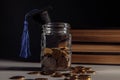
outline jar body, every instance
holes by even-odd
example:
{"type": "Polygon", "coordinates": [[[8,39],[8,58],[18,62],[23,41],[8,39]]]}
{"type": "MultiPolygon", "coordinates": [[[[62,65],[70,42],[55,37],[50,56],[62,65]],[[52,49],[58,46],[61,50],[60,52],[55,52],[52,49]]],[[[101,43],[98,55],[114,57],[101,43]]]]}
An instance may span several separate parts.
{"type": "Polygon", "coordinates": [[[71,48],[71,34],[69,32],[70,25],[67,24],[69,23],[50,23],[43,25],[43,32],[41,36],[41,49],[42,47],[41,52],[41,66],[42,70],[46,71],[47,70],[53,70],[55,71],[58,70],[56,71],[60,70],[65,71],[63,70],[68,70],[71,65],[71,53],[72,55],[71,48]]]}

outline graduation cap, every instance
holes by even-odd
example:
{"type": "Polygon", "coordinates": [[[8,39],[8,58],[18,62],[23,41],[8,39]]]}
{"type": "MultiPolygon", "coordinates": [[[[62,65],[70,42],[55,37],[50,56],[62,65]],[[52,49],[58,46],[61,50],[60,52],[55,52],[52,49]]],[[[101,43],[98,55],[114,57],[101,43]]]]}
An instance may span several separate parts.
{"type": "Polygon", "coordinates": [[[30,18],[34,19],[33,20],[41,25],[43,25],[43,24],[51,22],[48,12],[48,10],[52,9],[52,7],[47,7],[40,10],[38,9],[34,9],[25,14],[24,25],[22,36],[21,46],[20,55],[19,56],[23,58],[27,58],[31,56],[30,47],[29,39],[29,35],[28,24],[29,26],[28,19],[30,18]]]}

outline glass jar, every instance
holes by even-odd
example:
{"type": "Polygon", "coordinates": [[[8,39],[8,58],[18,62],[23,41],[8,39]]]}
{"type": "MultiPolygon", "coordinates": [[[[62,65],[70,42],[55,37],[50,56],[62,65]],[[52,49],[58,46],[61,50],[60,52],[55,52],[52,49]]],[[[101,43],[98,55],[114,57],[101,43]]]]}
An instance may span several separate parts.
{"type": "Polygon", "coordinates": [[[70,24],[66,23],[58,22],[54,22],[56,23],[49,23],[45,24],[42,26],[43,30],[43,32],[41,36],[41,67],[43,71],[49,70],[58,71],[64,71],[69,70],[69,68],[71,65],[71,53],[72,55],[71,46],[71,34],[69,33],[70,29],[70,24]]]}

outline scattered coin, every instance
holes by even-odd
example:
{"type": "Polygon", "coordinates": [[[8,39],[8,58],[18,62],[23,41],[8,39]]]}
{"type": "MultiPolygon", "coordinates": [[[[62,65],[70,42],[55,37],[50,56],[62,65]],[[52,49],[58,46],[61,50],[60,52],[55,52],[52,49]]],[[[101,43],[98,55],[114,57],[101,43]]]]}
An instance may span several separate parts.
{"type": "Polygon", "coordinates": [[[43,75],[50,75],[54,73],[56,71],[41,71],[40,74],[43,75]]]}
{"type": "Polygon", "coordinates": [[[56,72],[52,74],[51,77],[62,77],[63,76],[60,72],[56,72]]]}
{"type": "Polygon", "coordinates": [[[84,66],[76,66],[74,67],[79,69],[86,68],[84,66]]]}
{"type": "Polygon", "coordinates": [[[85,69],[86,71],[91,70],[93,69],[90,67],[85,67],[85,69]]]}
{"type": "Polygon", "coordinates": [[[89,75],[79,75],[78,78],[80,80],[91,80],[91,76],[89,75]]]}
{"type": "Polygon", "coordinates": [[[64,80],[70,80],[70,77],[65,77],[64,80]]]}
{"type": "Polygon", "coordinates": [[[48,78],[35,78],[35,80],[48,80],[48,78]]]}
{"type": "Polygon", "coordinates": [[[72,75],[69,73],[62,73],[62,75],[66,77],[70,77],[72,75]]]}
{"type": "Polygon", "coordinates": [[[35,71],[31,72],[27,73],[27,74],[34,75],[40,75],[40,72],[38,71],[35,71]]]}
{"type": "Polygon", "coordinates": [[[25,77],[23,76],[13,76],[8,79],[20,80],[25,80],[25,77]]]}
{"type": "Polygon", "coordinates": [[[85,71],[85,67],[81,66],[76,66],[72,68],[72,73],[76,73],[77,74],[81,73],[85,73],[86,69],[85,71]]]}
{"type": "Polygon", "coordinates": [[[76,75],[69,77],[65,77],[64,80],[91,80],[91,76],[89,75],[76,75]]]}
{"type": "Polygon", "coordinates": [[[91,67],[78,66],[74,66],[76,67],[71,67],[71,70],[72,74],[76,74],[74,75],[79,74],[83,74],[81,75],[86,74],[94,74],[96,72],[94,71],[93,71],[91,67]]]}
{"type": "MultiPolygon", "coordinates": [[[[26,74],[35,75],[44,75],[54,77],[58,78],[56,77],[64,77],[64,80],[91,80],[91,76],[90,75],[95,73],[95,71],[93,71],[91,67],[77,66],[73,67],[71,67],[70,70],[71,70],[69,74],[69,72],[63,73],[52,70],[47,70],[49,71],[45,70],[47,71],[33,71],[26,74]]],[[[13,76],[8,79],[19,80],[28,80],[24,78],[26,77],[22,76],[13,76]]],[[[48,78],[36,78],[33,80],[48,80],[48,78]]]]}
{"type": "Polygon", "coordinates": [[[89,73],[94,74],[95,74],[95,71],[87,71],[87,73],[91,74],[89,73]]]}

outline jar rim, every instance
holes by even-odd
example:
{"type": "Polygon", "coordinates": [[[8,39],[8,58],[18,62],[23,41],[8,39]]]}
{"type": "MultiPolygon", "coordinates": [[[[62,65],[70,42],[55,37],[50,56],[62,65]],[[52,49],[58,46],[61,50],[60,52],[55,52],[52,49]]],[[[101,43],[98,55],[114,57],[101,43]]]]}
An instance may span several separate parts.
{"type": "Polygon", "coordinates": [[[51,23],[47,23],[42,26],[45,28],[68,28],[69,29],[70,28],[70,24],[65,22],[49,22],[51,23]]]}

